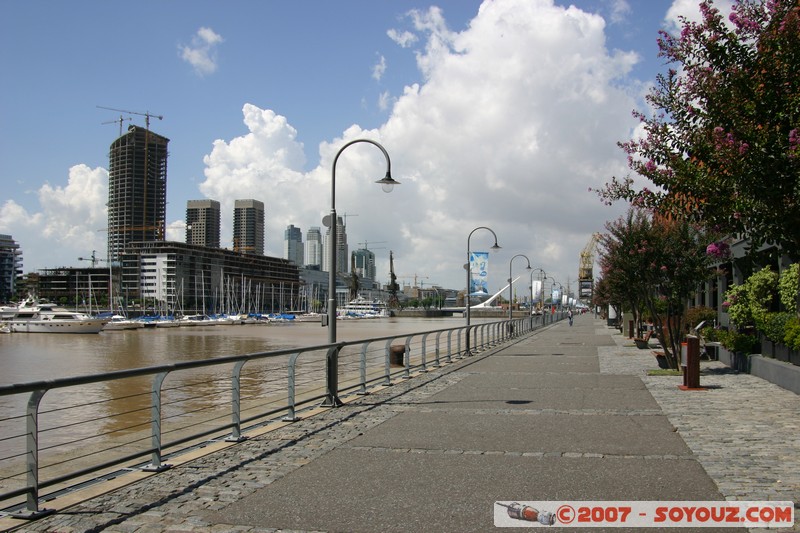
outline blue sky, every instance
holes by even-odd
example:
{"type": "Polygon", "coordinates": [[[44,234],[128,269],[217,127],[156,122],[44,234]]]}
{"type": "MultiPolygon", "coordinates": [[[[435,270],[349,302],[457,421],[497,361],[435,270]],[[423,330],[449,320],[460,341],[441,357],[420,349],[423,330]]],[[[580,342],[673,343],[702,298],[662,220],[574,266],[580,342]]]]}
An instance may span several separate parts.
{"type": "MultiPolygon", "coordinates": [[[[5,0],[0,25],[0,67],[4,79],[0,111],[0,233],[10,234],[23,246],[24,270],[79,265],[78,256],[105,255],[108,147],[119,134],[119,123],[144,125],[144,116],[99,109],[103,106],[164,116],[150,119],[152,130],[171,139],[168,167],[168,239],[183,241],[186,200],[209,197],[222,202],[223,246],[229,247],[233,200],[254,197],[267,205],[266,248],[269,255],[282,256],[284,228],[291,223],[306,231],[330,211],[331,161],[342,144],[357,138],[375,139],[389,150],[394,178],[403,183],[387,196],[371,184],[386,170],[380,152],[364,142],[346,149],[337,164],[336,205],[339,214],[347,213],[350,248],[374,241],[380,281],[388,280],[388,250],[394,251],[396,272],[448,287],[462,287],[468,233],[477,226],[490,226],[503,249],[491,257],[490,288],[503,286],[512,256],[521,253],[564,284],[576,276],[579,253],[592,234],[621,214],[625,206],[605,207],[587,190],[625,173],[625,156],[615,145],[636,132],[631,110],[643,107],[642,95],[663,66],[656,56],[658,29],[672,28],[678,13],[695,18],[697,0],[501,0],[295,1],[143,1],[132,4],[94,0],[68,2],[5,0]]],[[[491,237],[476,232],[470,242],[472,250],[488,249],[491,237]]],[[[513,262],[513,269],[523,274],[524,261],[513,262]]]]}

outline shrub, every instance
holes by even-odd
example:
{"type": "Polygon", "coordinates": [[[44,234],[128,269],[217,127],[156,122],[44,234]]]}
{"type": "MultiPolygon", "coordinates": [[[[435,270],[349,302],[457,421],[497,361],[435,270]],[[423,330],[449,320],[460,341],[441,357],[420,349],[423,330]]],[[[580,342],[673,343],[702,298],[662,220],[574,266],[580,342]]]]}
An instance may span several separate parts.
{"type": "Polygon", "coordinates": [[[783,343],[785,336],[787,322],[794,317],[794,313],[779,312],[774,313],[766,313],[765,317],[758,329],[769,339],[776,342],[783,343]]]}
{"type": "Polygon", "coordinates": [[[717,315],[715,310],[709,307],[703,306],[697,306],[688,309],[686,314],[687,320],[687,325],[689,328],[693,328],[704,321],[711,323],[715,320],[717,315]]]}
{"type": "Polygon", "coordinates": [[[746,355],[752,353],[757,343],[757,338],[753,335],[742,333],[735,331],[730,331],[720,330],[718,333],[722,345],[731,352],[742,353],[746,355]]]}
{"type": "Polygon", "coordinates": [[[782,272],[779,282],[779,293],[781,302],[787,311],[797,311],[797,305],[798,292],[800,292],[800,263],[794,263],[787,269],[782,272]]]}
{"type": "Polygon", "coordinates": [[[789,320],[787,322],[785,326],[784,344],[791,349],[796,350],[800,350],[800,321],[795,315],[789,320]]]}

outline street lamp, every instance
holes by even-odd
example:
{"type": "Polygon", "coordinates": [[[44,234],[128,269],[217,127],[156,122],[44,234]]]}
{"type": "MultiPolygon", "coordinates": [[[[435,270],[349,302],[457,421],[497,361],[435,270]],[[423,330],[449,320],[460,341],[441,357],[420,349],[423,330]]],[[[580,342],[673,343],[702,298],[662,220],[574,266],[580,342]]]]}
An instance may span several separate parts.
{"type": "MultiPolygon", "coordinates": [[[[530,275],[530,282],[531,304],[531,312],[533,312],[533,297],[534,299],[533,290],[533,274],[537,272],[541,272],[543,276],[547,276],[544,270],[540,268],[536,268],[531,270],[530,275]]],[[[540,292],[543,297],[543,281],[542,283],[542,287],[540,287],[540,292]]],[[[543,300],[541,303],[543,309],[543,300]]]]}
{"type": "MultiPolygon", "coordinates": [[[[336,327],[337,312],[336,308],[337,234],[337,219],[335,205],[336,165],[340,155],[345,149],[354,144],[364,142],[374,145],[382,151],[386,159],[387,167],[386,173],[384,178],[375,182],[381,184],[384,192],[391,192],[394,186],[399,183],[391,177],[391,163],[387,150],[380,144],[370,139],[356,139],[345,144],[337,153],[334,159],[332,167],[331,192],[331,209],[328,222],[330,230],[329,257],[330,257],[328,287],[328,312],[327,316],[329,332],[328,341],[331,345],[337,342],[336,327]]],[[[332,350],[332,355],[328,367],[328,389],[326,393],[327,397],[323,405],[342,405],[338,397],[338,350],[332,350]]]]}
{"type": "Polygon", "coordinates": [[[467,252],[466,277],[465,309],[466,323],[467,327],[466,336],[466,355],[470,355],[470,300],[471,278],[471,271],[470,242],[471,237],[474,232],[480,229],[485,229],[489,231],[493,234],[495,240],[494,244],[490,249],[494,251],[501,249],[497,242],[497,237],[494,231],[487,227],[481,226],[472,230],[468,236],[467,243],[467,252]]]}
{"type": "Polygon", "coordinates": [[[513,309],[512,302],[513,296],[512,287],[513,283],[512,270],[512,264],[514,259],[518,257],[524,257],[528,263],[527,267],[526,269],[530,271],[532,269],[529,258],[523,254],[518,254],[513,256],[509,262],[509,319],[511,321],[513,317],[512,313],[513,309]]]}

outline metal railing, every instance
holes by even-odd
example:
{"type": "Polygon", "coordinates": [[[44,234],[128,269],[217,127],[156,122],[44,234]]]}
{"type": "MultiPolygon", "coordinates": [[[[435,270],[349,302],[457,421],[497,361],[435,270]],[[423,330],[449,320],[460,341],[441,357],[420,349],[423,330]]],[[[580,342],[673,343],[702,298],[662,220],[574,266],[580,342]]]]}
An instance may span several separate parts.
{"type": "MultiPolygon", "coordinates": [[[[338,394],[368,394],[368,389],[411,377],[411,371],[424,372],[465,357],[466,326],[399,335],[231,356],[44,381],[0,386],[0,405],[16,414],[0,420],[0,515],[29,519],[48,513],[39,504],[77,486],[133,470],[160,471],[170,467],[165,459],[212,442],[237,442],[247,438],[246,432],[279,421],[295,421],[300,408],[314,406],[325,398],[329,380],[326,365],[333,351],[338,352],[338,394]],[[402,346],[402,365],[393,365],[394,346],[402,346]]],[[[541,316],[469,325],[476,351],[485,351],[562,318],[560,314],[542,323],[541,316]]]]}

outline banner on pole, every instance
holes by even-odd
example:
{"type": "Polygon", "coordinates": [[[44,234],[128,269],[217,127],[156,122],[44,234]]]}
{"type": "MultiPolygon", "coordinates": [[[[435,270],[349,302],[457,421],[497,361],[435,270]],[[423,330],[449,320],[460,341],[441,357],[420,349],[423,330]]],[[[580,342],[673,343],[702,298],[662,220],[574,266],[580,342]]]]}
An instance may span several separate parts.
{"type": "Polygon", "coordinates": [[[469,290],[470,296],[480,296],[484,295],[488,296],[488,252],[470,252],[469,262],[470,274],[470,285],[469,290]]]}

